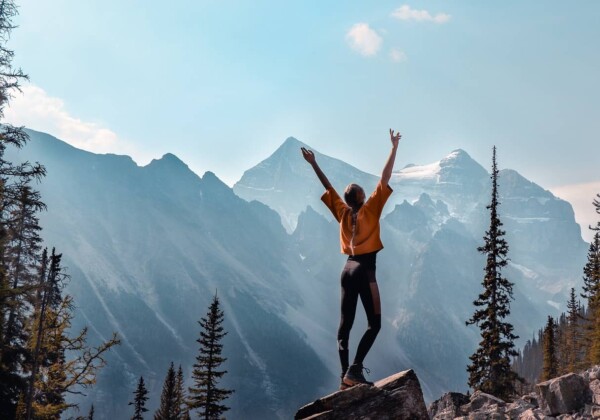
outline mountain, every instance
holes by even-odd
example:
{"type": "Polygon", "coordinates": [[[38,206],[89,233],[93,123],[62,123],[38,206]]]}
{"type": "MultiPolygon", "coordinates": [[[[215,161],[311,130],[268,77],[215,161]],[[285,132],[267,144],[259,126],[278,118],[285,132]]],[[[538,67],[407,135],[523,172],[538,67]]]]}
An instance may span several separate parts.
{"type": "MultiPolygon", "coordinates": [[[[41,161],[49,172],[39,187],[49,210],[41,215],[45,242],[62,252],[71,277],[68,289],[77,302],[75,329],[89,324],[92,344],[116,330],[123,340],[87,398],[77,397],[85,410],[93,400],[98,418],[130,418],[127,404],[141,374],[151,392],[150,409],[157,408],[162,381],[170,362],[181,363],[188,379],[197,352],[198,320],[205,315],[211,298],[217,290],[225,312],[224,356],[228,358],[224,386],[237,390],[228,403],[232,408],[227,417],[248,419],[289,418],[299,406],[337,388],[339,377],[335,335],[339,319],[339,276],[345,257],[339,253],[338,227],[321,202],[322,187],[300,154],[301,142],[289,137],[274,154],[246,172],[232,190],[209,171],[199,178],[178,157],[168,154],[140,168],[128,156],[99,155],[78,150],[47,134],[30,131],[31,140],[25,148],[8,156],[15,161],[41,161]]],[[[480,291],[484,260],[477,250],[486,227],[490,174],[461,149],[432,164],[407,167],[394,173],[391,183],[394,191],[385,209],[381,227],[385,249],[378,255],[378,275],[383,311],[382,330],[366,361],[376,379],[411,367],[418,373],[426,399],[431,401],[446,391],[466,389],[465,367],[478,342],[477,329],[463,325],[473,311],[472,302],[480,291]]],[[[505,273],[516,285],[511,319],[523,341],[539,328],[547,314],[555,314],[566,299],[565,289],[579,282],[587,247],[583,242],[570,205],[512,171],[503,170],[500,177],[501,213],[507,232],[512,262],[505,273]]],[[[368,191],[374,187],[378,178],[342,162],[315,152],[320,164],[338,191],[350,182],[358,182],[368,191]]],[[[366,323],[360,307],[349,345],[354,349],[366,323]]]]}
{"type": "MultiPolygon", "coordinates": [[[[382,294],[384,325],[367,363],[381,377],[394,370],[414,368],[422,380],[426,397],[430,399],[449,389],[465,389],[467,357],[473,353],[479,340],[477,328],[464,326],[474,309],[472,303],[481,289],[484,261],[477,249],[489,224],[489,214],[486,208],[491,195],[489,172],[460,148],[435,163],[423,165],[410,165],[393,173],[390,185],[394,190],[384,210],[382,224],[382,237],[385,247],[378,257],[378,280],[382,294]]],[[[557,314],[557,308],[565,305],[568,288],[580,285],[586,247],[570,205],[511,169],[500,171],[500,215],[506,228],[511,260],[505,274],[515,283],[511,320],[523,344],[542,324],[547,314],[557,314]]],[[[255,167],[248,170],[233,189],[244,199],[262,201],[278,212],[289,228],[297,224],[292,236],[302,251],[303,263],[317,282],[336,282],[344,261],[338,257],[337,227],[327,209],[318,199],[324,190],[310,167],[302,159],[299,148],[306,145],[289,138],[275,153],[255,167]],[[274,189],[260,188],[268,185],[278,185],[274,189]],[[278,172],[268,168],[286,168],[278,172]],[[298,211],[307,205],[305,213],[298,211]]],[[[362,184],[368,194],[377,178],[315,151],[319,164],[338,191],[351,182],[362,184]]],[[[339,298],[330,292],[330,303],[339,298]]]]}
{"type": "Polygon", "coordinates": [[[45,243],[62,253],[71,278],[68,289],[77,304],[75,329],[89,324],[92,345],[117,330],[123,344],[110,355],[108,366],[102,372],[97,385],[87,398],[80,398],[84,409],[93,401],[99,418],[130,418],[127,402],[131,399],[136,380],[143,374],[150,392],[149,408],[156,409],[165,373],[170,362],[181,363],[188,378],[197,353],[199,332],[198,320],[205,315],[212,297],[217,289],[225,312],[224,356],[228,358],[223,385],[236,390],[228,415],[234,418],[267,418],[286,417],[318,389],[327,390],[327,369],[302,332],[290,325],[284,315],[287,310],[303,304],[300,258],[290,250],[289,238],[275,212],[259,202],[246,203],[209,171],[201,179],[174,155],[167,155],[140,168],[128,156],[98,155],[76,149],[46,134],[28,131],[31,139],[25,148],[8,157],[16,161],[41,161],[49,174],[38,187],[49,209],[40,215],[45,243]]]}
{"type": "MultiPolygon", "coordinates": [[[[249,201],[254,200],[262,202],[278,212],[281,217],[282,223],[288,232],[292,232],[296,226],[298,217],[308,204],[321,213],[322,204],[320,198],[322,191],[321,185],[315,182],[315,174],[302,156],[300,150],[301,146],[311,149],[311,147],[290,136],[271,156],[245,172],[242,177],[233,187],[234,192],[239,196],[249,201]]],[[[341,161],[314,151],[318,162],[328,168],[328,175],[332,184],[338,191],[342,191],[348,183],[346,180],[350,179],[368,189],[373,189],[377,182],[377,177],[359,170],[341,161]]]]}

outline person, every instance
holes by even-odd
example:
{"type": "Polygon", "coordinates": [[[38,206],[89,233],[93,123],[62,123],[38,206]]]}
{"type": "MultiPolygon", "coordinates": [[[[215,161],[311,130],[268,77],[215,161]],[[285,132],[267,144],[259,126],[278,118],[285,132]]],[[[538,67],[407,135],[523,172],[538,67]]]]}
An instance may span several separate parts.
{"type": "Polygon", "coordinates": [[[312,167],[326,190],[321,199],[331,212],[340,225],[340,237],[341,253],[349,255],[341,274],[341,317],[337,335],[339,356],[342,370],[340,390],[361,383],[372,384],[363,376],[363,369],[369,372],[363,365],[363,361],[372,346],[381,327],[381,308],[379,291],[376,279],[376,255],[383,247],[380,237],[380,226],[379,222],[383,208],[393,190],[389,185],[398,146],[401,135],[389,129],[392,148],[379,181],[374,191],[366,202],[363,188],[356,184],[349,184],[344,191],[344,202],[340,197],[318,165],[313,152],[303,147],[301,149],[303,157],[312,167]],[[353,363],[349,366],[348,340],[355,316],[358,296],[361,300],[368,320],[368,328],[360,340],[353,363]]]}

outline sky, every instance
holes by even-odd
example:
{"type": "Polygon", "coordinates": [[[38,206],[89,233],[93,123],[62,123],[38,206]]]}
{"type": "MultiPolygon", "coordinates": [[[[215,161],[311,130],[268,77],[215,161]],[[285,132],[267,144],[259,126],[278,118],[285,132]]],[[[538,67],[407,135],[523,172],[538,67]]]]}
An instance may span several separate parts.
{"type": "Polygon", "coordinates": [[[388,128],[398,129],[403,135],[395,167],[434,162],[460,147],[488,168],[493,144],[498,147],[499,166],[513,169],[574,205],[577,220],[586,226],[599,219],[590,203],[600,188],[600,47],[600,2],[519,1],[487,2],[459,1],[282,1],[176,0],[171,2],[122,0],[20,0],[20,13],[8,47],[15,49],[15,61],[31,78],[6,111],[6,120],[49,133],[80,148],[94,152],[128,154],[141,166],[169,152],[177,155],[201,176],[208,169],[232,186],[244,172],[271,154],[290,135],[322,152],[378,175],[389,152],[388,128]]]}

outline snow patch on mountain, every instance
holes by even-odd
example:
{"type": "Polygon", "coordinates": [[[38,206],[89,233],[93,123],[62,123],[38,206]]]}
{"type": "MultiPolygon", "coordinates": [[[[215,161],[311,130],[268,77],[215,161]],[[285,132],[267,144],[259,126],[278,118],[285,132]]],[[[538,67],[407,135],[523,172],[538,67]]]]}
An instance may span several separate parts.
{"type": "Polygon", "coordinates": [[[424,165],[420,166],[415,165],[401,170],[392,174],[392,182],[397,183],[407,180],[433,180],[437,181],[439,176],[439,172],[441,168],[439,161],[428,165],[424,165]]]}

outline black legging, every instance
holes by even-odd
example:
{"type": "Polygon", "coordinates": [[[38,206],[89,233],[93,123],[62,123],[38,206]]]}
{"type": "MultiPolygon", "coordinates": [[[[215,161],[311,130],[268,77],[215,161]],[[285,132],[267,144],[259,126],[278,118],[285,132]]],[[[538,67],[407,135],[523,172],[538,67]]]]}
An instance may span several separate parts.
{"type": "Polygon", "coordinates": [[[343,374],[349,367],[348,343],[349,335],[354,321],[358,297],[360,297],[365,310],[368,322],[368,327],[360,341],[353,364],[361,364],[369,351],[381,327],[381,316],[380,303],[375,274],[376,252],[362,255],[349,256],[341,275],[341,318],[338,333],[338,348],[343,374]]]}

